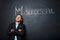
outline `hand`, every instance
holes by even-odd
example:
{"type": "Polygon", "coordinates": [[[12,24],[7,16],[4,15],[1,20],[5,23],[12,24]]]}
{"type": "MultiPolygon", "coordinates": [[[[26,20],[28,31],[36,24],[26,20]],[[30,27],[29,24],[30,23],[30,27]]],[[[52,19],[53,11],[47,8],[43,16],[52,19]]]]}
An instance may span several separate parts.
{"type": "Polygon", "coordinates": [[[18,29],[19,32],[23,31],[21,30],[23,29],[18,29]]]}
{"type": "Polygon", "coordinates": [[[14,29],[11,29],[11,32],[14,32],[14,29]]]}

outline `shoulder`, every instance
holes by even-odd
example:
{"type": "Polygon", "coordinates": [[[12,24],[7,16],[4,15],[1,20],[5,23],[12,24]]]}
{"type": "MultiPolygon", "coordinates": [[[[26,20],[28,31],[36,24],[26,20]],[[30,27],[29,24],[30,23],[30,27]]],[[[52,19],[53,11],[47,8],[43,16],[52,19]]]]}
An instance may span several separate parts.
{"type": "Polygon", "coordinates": [[[21,27],[25,27],[25,24],[21,23],[20,25],[21,27]]]}
{"type": "Polygon", "coordinates": [[[21,24],[24,26],[25,26],[25,24],[21,24]]]}

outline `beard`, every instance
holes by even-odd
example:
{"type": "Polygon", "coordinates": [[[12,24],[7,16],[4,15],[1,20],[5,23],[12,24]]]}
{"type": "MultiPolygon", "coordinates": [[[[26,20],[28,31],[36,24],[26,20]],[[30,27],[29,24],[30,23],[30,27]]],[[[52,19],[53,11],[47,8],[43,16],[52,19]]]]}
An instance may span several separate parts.
{"type": "Polygon", "coordinates": [[[15,22],[19,22],[21,21],[17,21],[15,22]]]}

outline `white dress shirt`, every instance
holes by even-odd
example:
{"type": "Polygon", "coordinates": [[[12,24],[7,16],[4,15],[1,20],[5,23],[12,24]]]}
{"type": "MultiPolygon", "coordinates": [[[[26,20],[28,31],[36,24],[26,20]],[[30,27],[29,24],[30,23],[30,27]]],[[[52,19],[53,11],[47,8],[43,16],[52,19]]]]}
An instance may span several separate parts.
{"type": "MultiPolygon", "coordinates": [[[[19,24],[17,21],[15,26],[16,28],[16,30],[19,24]]],[[[17,40],[17,36],[15,34],[14,40],[17,40]]]]}

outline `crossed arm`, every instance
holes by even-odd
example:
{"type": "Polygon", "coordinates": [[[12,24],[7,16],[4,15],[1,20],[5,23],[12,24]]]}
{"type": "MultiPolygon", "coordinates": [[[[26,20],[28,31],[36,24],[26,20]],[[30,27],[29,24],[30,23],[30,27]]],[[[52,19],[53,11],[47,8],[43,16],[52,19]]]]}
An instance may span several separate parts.
{"type": "Polygon", "coordinates": [[[15,29],[10,25],[8,29],[8,35],[13,36],[17,35],[24,36],[26,33],[25,25],[24,24],[22,28],[18,28],[18,30],[15,29]]]}

